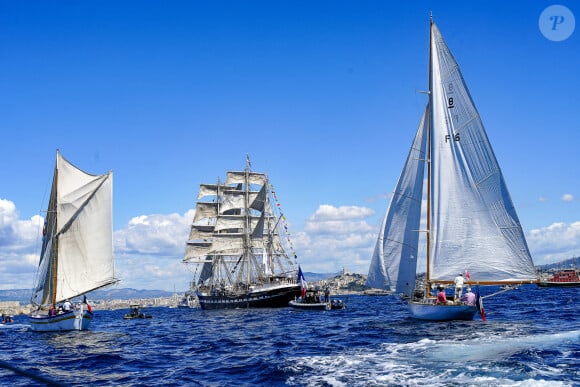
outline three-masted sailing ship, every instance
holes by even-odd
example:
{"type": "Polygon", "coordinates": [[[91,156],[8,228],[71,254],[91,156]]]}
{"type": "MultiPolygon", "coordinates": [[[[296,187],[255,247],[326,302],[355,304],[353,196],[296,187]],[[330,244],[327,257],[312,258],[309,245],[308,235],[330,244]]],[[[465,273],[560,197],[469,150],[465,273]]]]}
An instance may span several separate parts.
{"type": "Polygon", "coordinates": [[[224,183],[218,179],[217,184],[200,184],[198,200],[184,259],[185,264],[196,264],[196,292],[201,309],[209,309],[272,307],[283,307],[300,295],[301,289],[297,281],[296,255],[291,244],[283,214],[274,210],[280,207],[273,189],[266,174],[253,172],[248,158],[244,171],[228,171],[224,183]],[[292,251],[292,256],[288,255],[287,251],[292,251]]]}
{"type": "Polygon", "coordinates": [[[413,317],[426,320],[471,320],[478,311],[478,305],[467,305],[457,299],[442,305],[436,304],[432,291],[436,286],[451,284],[458,273],[470,273],[469,285],[504,285],[536,282],[537,276],[524,234],[499,166],[481,120],[456,61],[436,25],[431,18],[430,28],[429,99],[382,225],[370,266],[367,285],[392,290],[408,299],[409,311],[413,317]],[[420,229],[421,210],[424,182],[427,194],[427,227],[425,231],[426,249],[426,276],[421,298],[414,297],[420,229]]]}
{"type": "Polygon", "coordinates": [[[65,159],[57,149],[57,155],[50,198],[43,230],[43,239],[36,283],[31,300],[32,305],[36,307],[29,319],[33,331],[59,331],[87,329],[93,318],[91,307],[85,302],[79,303],[70,310],[59,311],[58,304],[111,284],[115,283],[112,228],[112,171],[102,175],[91,175],[79,169],[65,159]]]}

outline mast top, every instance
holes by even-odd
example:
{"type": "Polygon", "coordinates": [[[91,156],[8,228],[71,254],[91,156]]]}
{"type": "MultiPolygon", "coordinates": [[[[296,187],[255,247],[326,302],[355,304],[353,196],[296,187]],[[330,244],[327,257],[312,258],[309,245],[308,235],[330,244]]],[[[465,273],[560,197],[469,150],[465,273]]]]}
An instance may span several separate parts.
{"type": "Polygon", "coordinates": [[[430,16],[429,14],[430,18],[430,22],[432,25],[433,21],[432,11],[430,11],[430,16]]]}

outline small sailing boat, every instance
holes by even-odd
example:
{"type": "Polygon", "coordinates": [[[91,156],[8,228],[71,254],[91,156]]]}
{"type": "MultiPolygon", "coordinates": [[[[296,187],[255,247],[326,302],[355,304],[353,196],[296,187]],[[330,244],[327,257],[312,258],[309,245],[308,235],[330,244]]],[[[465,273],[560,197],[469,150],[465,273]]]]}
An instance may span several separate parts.
{"type": "Polygon", "coordinates": [[[430,59],[429,102],[423,114],[410,151],[383,221],[369,270],[367,285],[377,288],[390,289],[408,299],[410,314],[415,318],[435,321],[458,320],[472,320],[479,306],[463,304],[459,299],[443,305],[437,305],[431,289],[451,284],[457,273],[469,272],[468,285],[501,285],[535,283],[537,279],[532,259],[518,218],[498,163],[458,65],[431,17],[430,30],[430,59]],[[421,298],[414,297],[419,239],[422,196],[425,170],[427,187],[426,276],[421,298]]]}
{"type": "Polygon", "coordinates": [[[197,298],[202,309],[250,308],[259,307],[283,307],[288,306],[289,301],[300,295],[301,289],[297,281],[296,255],[293,251],[283,213],[274,214],[274,208],[280,211],[280,204],[266,174],[254,172],[250,169],[251,165],[248,157],[244,171],[228,171],[225,183],[221,183],[218,178],[217,184],[201,184],[198,196],[198,200],[184,259],[185,263],[194,264],[201,269],[195,280],[197,298]],[[293,262],[286,251],[292,250],[293,262]]]}
{"type": "Polygon", "coordinates": [[[114,273],[114,263],[112,237],[112,171],[102,175],[91,175],[79,169],[65,159],[57,149],[56,164],[49,203],[43,230],[43,239],[36,283],[30,303],[37,308],[29,317],[32,331],[62,331],[87,329],[93,318],[92,310],[86,299],[70,310],[66,310],[69,304],[68,300],[117,282],[114,273]],[[58,311],[58,303],[66,302],[64,313],[58,311]]]}

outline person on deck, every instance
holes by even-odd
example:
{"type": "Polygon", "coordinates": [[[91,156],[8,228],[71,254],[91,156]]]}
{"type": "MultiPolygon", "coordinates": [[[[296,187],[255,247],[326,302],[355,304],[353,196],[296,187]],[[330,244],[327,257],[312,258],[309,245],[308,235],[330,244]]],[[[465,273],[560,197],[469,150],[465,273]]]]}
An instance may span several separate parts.
{"type": "Polygon", "coordinates": [[[438,289],[439,291],[437,295],[437,299],[436,304],[441,304],[446,305],[447,303],[447,301],[445,291],[443,286],[439,286],[438,289]]]}
{"type": "Polygon", "coordinates": [[[72,311],[72,306],[71,302],[68,299],[63,303],[62,308],[64,313],[66,313],[72,311]]]}
{"type": "Polygon", "coordinates": [[[458,273],[460,274],[456,277],[454,281],[455,285],[455,292],[454,299],[456,302],[460,300],[462,294],[462,290],[464,283],[463,273],[458,273]]]}
{"type": "Polygon", "coordinates": [[[476,297],[474,293],[471,292],[471,288],[468,287],[466,292],[465,294],[461,299],[461,301],[465,302],[466,305],[474,306],[475,304],[476,297]]]}

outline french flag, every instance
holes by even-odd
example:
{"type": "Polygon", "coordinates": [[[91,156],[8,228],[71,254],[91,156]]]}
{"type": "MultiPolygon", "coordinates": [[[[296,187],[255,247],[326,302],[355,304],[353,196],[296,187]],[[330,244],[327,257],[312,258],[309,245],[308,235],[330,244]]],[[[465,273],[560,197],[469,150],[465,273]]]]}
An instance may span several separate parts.
{"type": "Polygon", "coordinates": [[[298,281],[300,284],[301,288],[302,298],[304,298],[306,293],[307,285],[307,283],[304,276],[300,266],[299,265],[298,276],[298,281]]]}
{"type": "Polygon", "coordinates": [[[486,321],[486,317],[483,304],[483,299],[480,295],[479,290],[479,288],[477,288],[476,297],[476,305],[478,306],[482,319],[482,321],[486,321]]]}
{"type": "Polygon", "coordinates": [[[92,312],[92,308],[88,302],[87,301],[86,294],[83,298],[83,303],[87,305],[87,309],[91,314],[92,312]]]}

